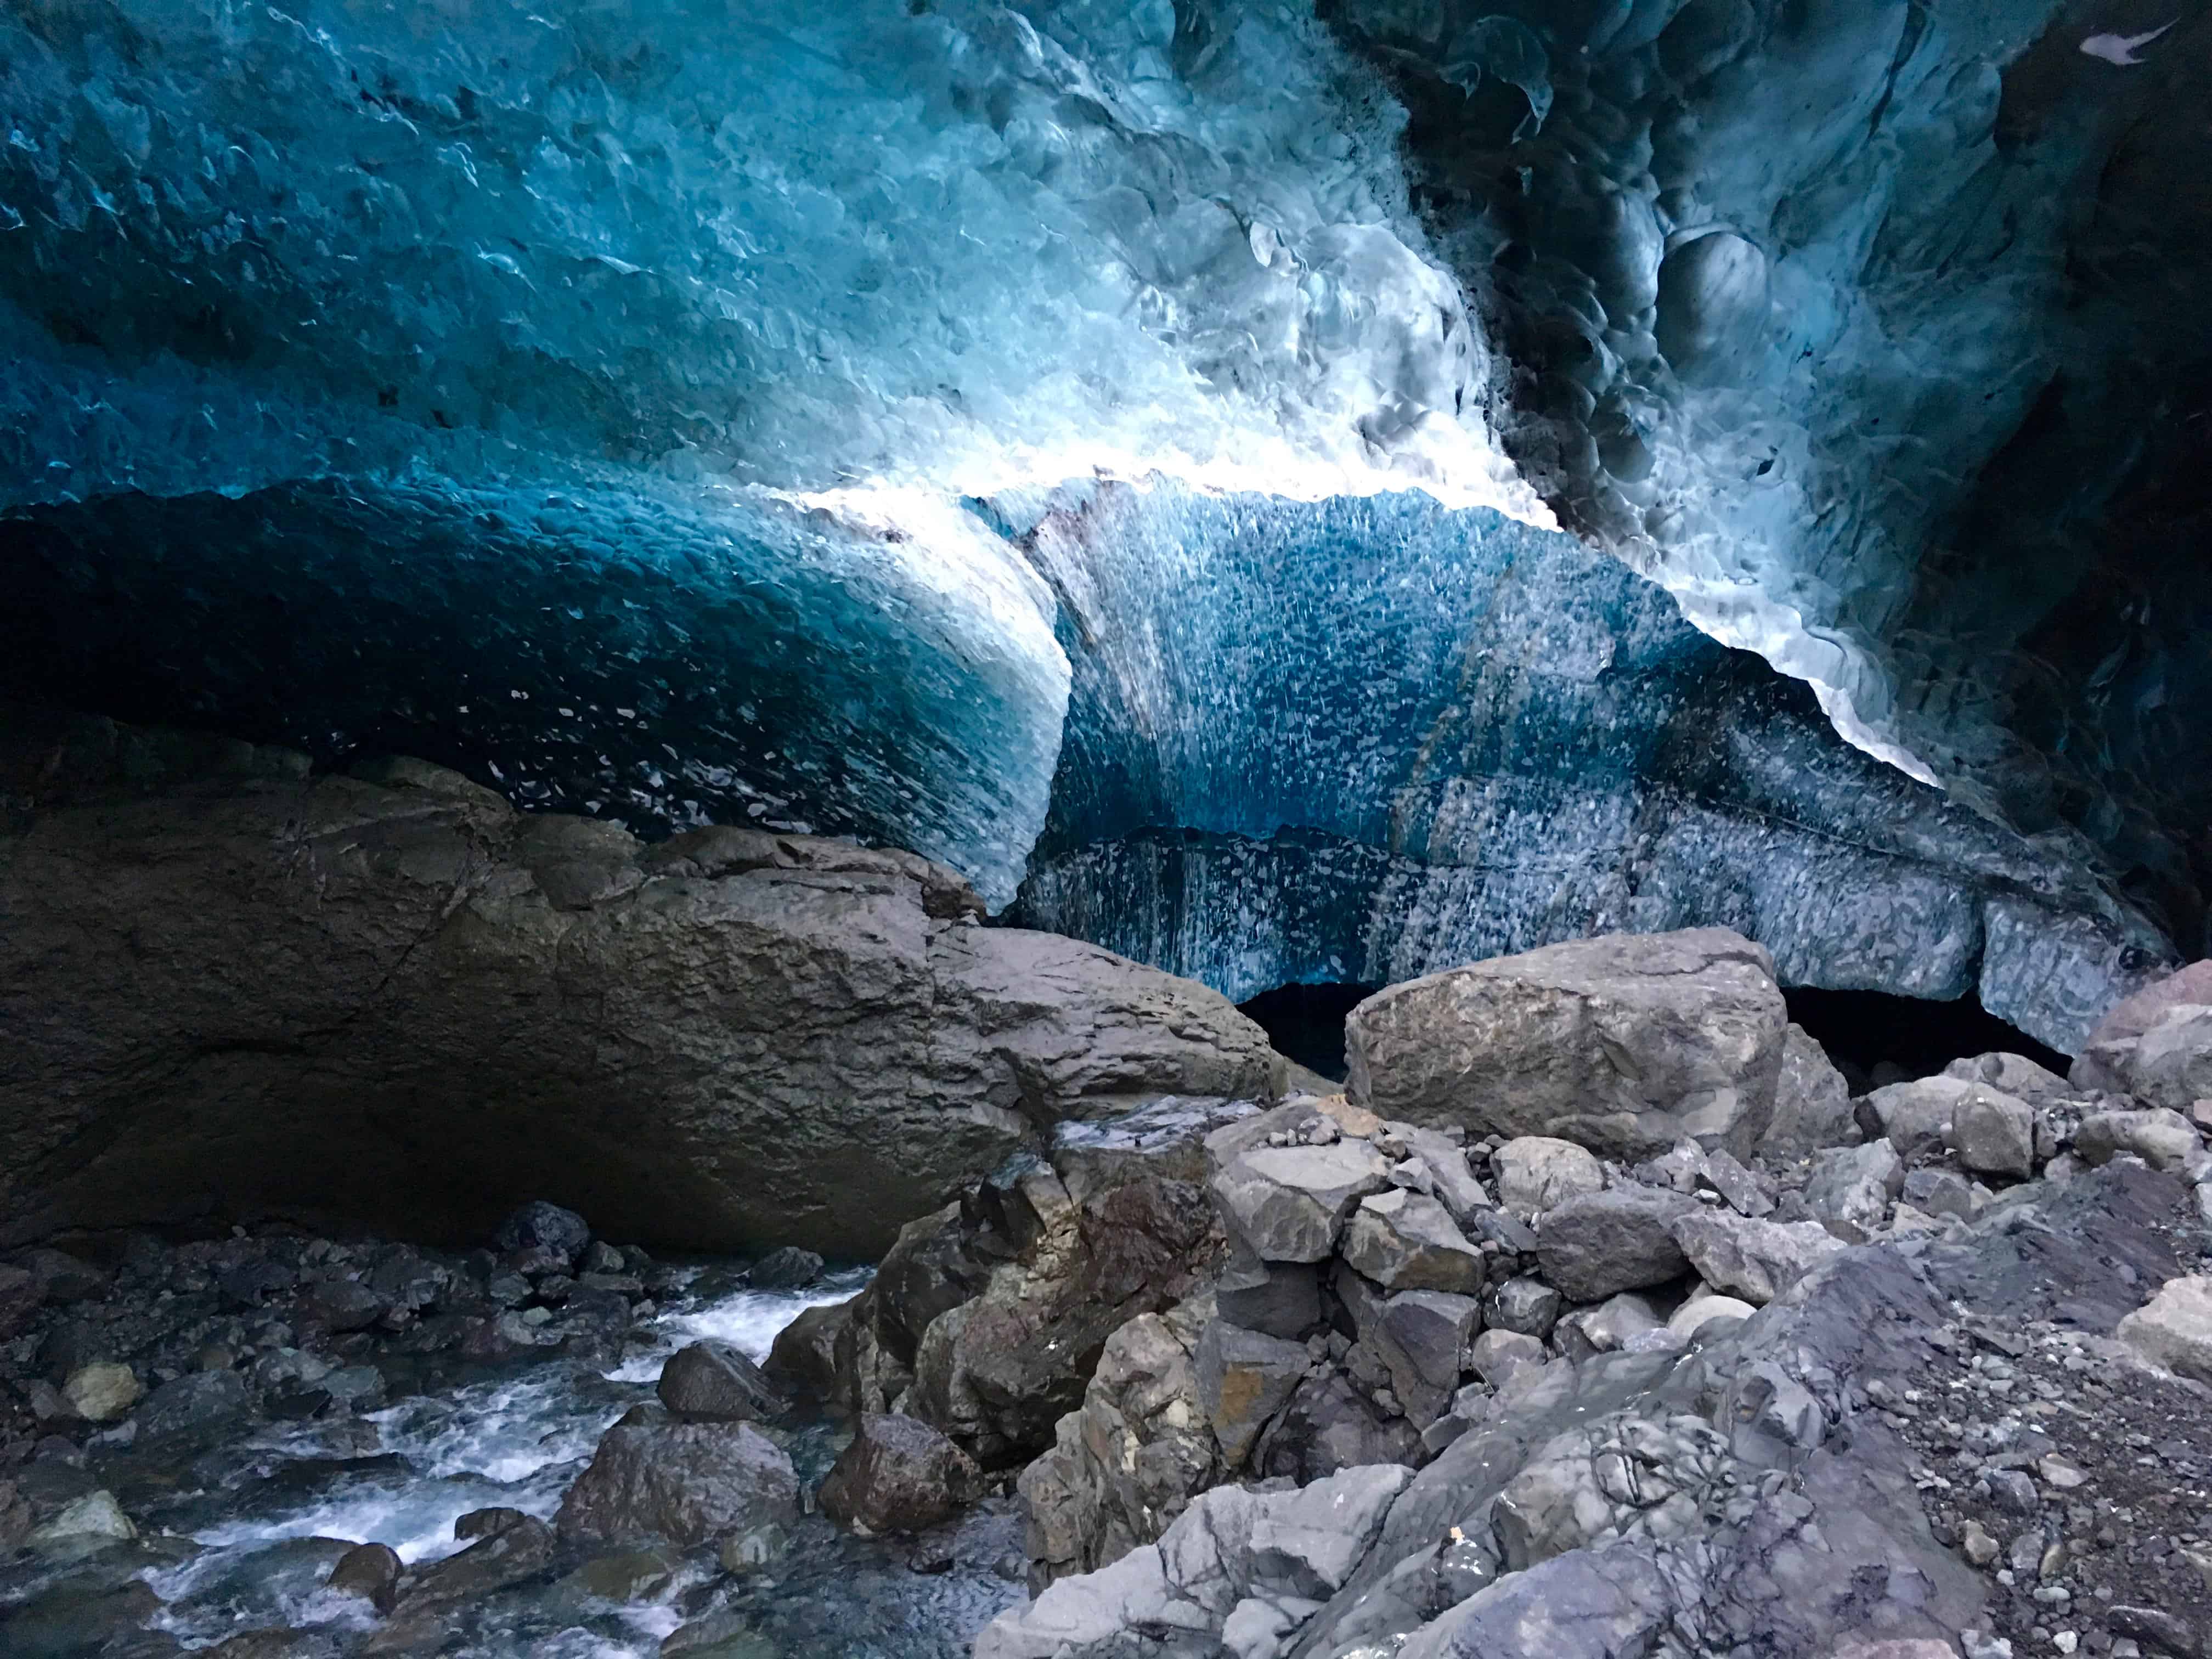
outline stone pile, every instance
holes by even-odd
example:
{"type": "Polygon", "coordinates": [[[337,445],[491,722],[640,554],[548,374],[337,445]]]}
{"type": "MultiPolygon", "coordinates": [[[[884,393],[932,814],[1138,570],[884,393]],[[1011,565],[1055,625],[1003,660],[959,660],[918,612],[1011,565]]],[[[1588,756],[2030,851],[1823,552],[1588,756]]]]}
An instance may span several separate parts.
{"type": "MultiPolygon", "coordinates": [[[[1941,1251],[1954,1297],[1989,1301],[1998,1345],[2039,1315],[2117,1333],[2137,1364],[2212,1382],[2212,1298],[2154,1239],[2148,1211],[2180,1199],[2189,1224],[2212,1221],[2212,1105],[2087,1080],[2190,1079],[2186,1032],[2212,1036],[2212,1006],[2172,1002],[2063,1079],[2018,1054],[1985,1054],[1852,1101],[1823,1054],[1760,994],[1756,950],[1706,934],[1657,941],[1588,941],[1395,988],[1355,1011],[1353,1085],[1347,1097],[1300,1096],[1206,1136],[1206,1188],[1229,1241],[1224,1264],[1200,1294],[1117,1331],[1053,1449],[1023,1473],[1036,1602],[987,1631],[979,1656],[1152,1654],[1153,1620],[1208,1631],[1243,1659],[1297,1651],[1360,1652],[1386,1609],[1409,1652],[1532,1654],[1604,1605],[1631,1646],[1680,1613],[1678,1549],[1697,1549],[1698,1571],[1776,1525],[1820,1520],[1795,1474],[1853,1410],[1911,1421],[1919,1395],[1875,1374],[1844,1390],[1790,1334],[1817,1328],[1829,1346],[1878,1343],[1885,1318],[1929,1328],[1925,1351],[1943,1357],[1955,1319],[1890,1265],[1941,1251]],[[1389,1525],[1440,1471],[1460,1470],[1461,1496],[1428,1508],[1427,1555],[1369,1547],[1372,1574],[1301,1593],[1253,1553],[1215,1589],[1212,1505],[1239,1486],[1255,1502],[1381,1466],[1420,1470],[1389,1525]],[[1480,1527],[1467,1524],[1468,1458],[1500,1479],[1480,1527]],[[2043,1244],[2061,1211],[2090,1240],[2057,1258],[2043,1244]],[[1530,1113],[1529,1094],[1557,1085],[1556,1114],[1530,1113]]],[[[1994,1659],[2007,1638],[1973,1621],[1971,1584],[1948,1567],[1917,1565],[1942,1586],[1905,1637],[1965,1630],[1994,1659]]],[[[2147,1644],[2172,1617],[2129,1604],[2118,1625],[2075,1629],[2088,1652],[2147,1644]]],[[[2002,1492],[2011,1463],[1974,1450],[1980,1492],[2002,1492]]],[[[1920,1524],[1881,1514],[1904,1561],[1920,1524]]]]}
{"type": "Polygon", "coordinates": [[[1848,1253],[1850,1272],[1808,1271],[1755,1319],[1706,1320],[1693,1350],[1665,1340],[1530,1364],[1418,1470],[1368,1466],[1303,1486],[1263,1479],[1215,1489],[1102,1570],[1057,1579],[979,1638],[977,1659],[1146,1659],[1212,1642],[1245,1659],[1307,1653],[1536,1659],[1565,1653],[1952,1656],[2017,1659],[2036,1653],[2195,1656],[2212,1606],[2201,1431],[2212,1421],[2212,1391],[2143,1366],[2145,1352],[2187,1364],[2203,1282],[2182,1273],[2206,1243],[2176,1179],[2124,1158],[2064,1184],[2046,1183],[1942,1240],[1896,1231],[1848,1253]],[[1285,1548],[1273,1515],[1354,1479],[1387,1494],[1285,1548]],[[1298,1568],[1327,1543],[1342,1549],[1324,1574],[1298,1568]]]}
{"type": "Polygon", "coordinates": [[[985,1182],[904,1228],[866,1289],[847,1304],[810,1310],[778,1336],[766,1369],[782,1384],[848,1413],[908,1415],[940,1430],[986,1470],[1013,1469],[1053,1443],[1055,1424],[1076,1408],[1110,1338],[1134,1321],[1165,1310],[1194,1291],[1220,1255],[1221,1232],[1202,1187],[1202,1136],[1215,1124],[1247,1119],[1261,1109],[1255,1103],[1166,1097],[1103,1124],[1066,1125],[1050,1154],[1000,1183],[985,1182]]]}

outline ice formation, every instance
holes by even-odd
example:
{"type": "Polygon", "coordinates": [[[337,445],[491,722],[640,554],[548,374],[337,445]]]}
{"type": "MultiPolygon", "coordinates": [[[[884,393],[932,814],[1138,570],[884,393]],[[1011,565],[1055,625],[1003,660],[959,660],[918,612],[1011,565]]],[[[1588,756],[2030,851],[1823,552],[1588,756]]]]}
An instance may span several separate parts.
{"type": "Polygon", "coordinates": [[[667,822],[737,812],[895,840],[960,864],[1003,901],[1043,810],[1066,672],[1030,599],[1036,579],[954,505],[960,493],[1139,469],[1313,495],[1394,479],[1543,517],[1488,437],[1489,363],[1460,288],[1422,253],[1395,158],[1396,111],[1297,8],[1257,5],[1203,25],[1158,2],[1030,7],[871,0],[809,15],[754,0],[605,7],[495,0],[451,20],[404,3],[269,8],[211,0],[119,0],[0,21],[0,505],[18,542],[20,684],[103,684],[334,752],[368,744],[474,759],[526,799],[667,822]],[[54,637],[49,615],[127,608],[147,635],[54,637]],[[230,661],[210,649],[244,614],[258,642],[230,661]]]}
{"type": "Polygon", "coordinates": [[[1784,983],[1953,998],[1974,991],[1990,1011],[2057,1048],[2070,1048],[2120,988],[2169,959],[2159,932],[2087,878],[2079,837],[2021,838],[1840,741],[1803,689],[1687,627],[1666,592],[1566,536],[1407,495],[1303,504],[1108,486],[1065,492],[1046,504],[1024,540],[1062,598],[1074,683],[1054,803],[1016,915],[1201,978],[1239,999],[1291,981],[1391,983],[1460,963],[1607,930],[1728,924],[1768,945],[1784,983]]]}
{"type": "Polygon", "coordinates": [[[1407,165],[1438,250],[1484,298],[1498,348],[1523,372],[1504,439],[1565,520],[1668,586],[1696,625],[1806,681],[1853,740],[2018,825],[2075,824],[2193,940],[2204,910],[2189,842],[2206,813],[2207,732],[2172,708],[2206,689],[2199,621],[2211,596],[2200,555],[2205,455],[2203,377],[2212,288],[2203,133],[2171,112],[2202,103],[2212,21],[2121,3],[2084,9],[2041,0],[1934,8],[1900,0],[1632,0],[1601,6],[1430,0],[1340,0],[1329,15],[1408,106],[1407,165]],[[1501,18],[1516,29],[1514,65],[1468,75],[1471,42],[1500,40],[1501,18]],[[2081,46],[2172,24],[2130,66],[2081,46]]]}
{"type": "Polygon", "coordinates": [[[1541,514],[1486,438],[1490,364],[1459,287],[1421,252],[1395,155],[1397,113],[1298,7],[1261,4],[1179,15],[1162,0],[1032,5],[861,0],[805,15],[764,0],[647,0],[617,7],[493,0],[439,22],[404,0],[276,9],[210,0],[112,0],[111,4],[15,16],[4,26],[4,210],[12,232],[9,503],[264,487],[303,475],[374,475],[420,462],[458,477],[557,454],[703,481],[808,490],[914,482],[968,493],[1108,470],[1164,471],[1310,495],[1392,476],[1541,514]]]}
{"type": "Polygon", "coordinates": [[[1738,920],[1813,982],[1981,994],[2054,1042],[2163,942],[2134,902],[2194,944],[2205,913],[2188,836],[2212,805],[2212,732],[2174,711],[2209,692],[2195,477],[2212,458],[2200,388],[2212,258],[2186,228],[2207,176],[2186,123],[2159,123],[2212,26],[2185,21],[2121,64],[2077,48],[2164,21],[2011,0],[1940,12],[1902,0],[1628,0],[1602,7],[1440,0],[865,0],[799,12],[762,0],[488,0],[435,12],[400,0],[102,0],[0,14],[1,690],[349,754],[396,748],[470,768],[526,803],[607,813],[647,831],[705,818],[786,824],[909,846],[961,866],[1001,906],[1034,867],[1023,911],[1232,986],[1336,973],[1379,976],[1595,926],[1738,920]],[[1863,857],[1885,872],[1890,947],[1841,896],[1863,857]],[[1743,646],[1795,679],[1873,763],[1836,744],[1797,691],[1722,647],[1743,646]]]}

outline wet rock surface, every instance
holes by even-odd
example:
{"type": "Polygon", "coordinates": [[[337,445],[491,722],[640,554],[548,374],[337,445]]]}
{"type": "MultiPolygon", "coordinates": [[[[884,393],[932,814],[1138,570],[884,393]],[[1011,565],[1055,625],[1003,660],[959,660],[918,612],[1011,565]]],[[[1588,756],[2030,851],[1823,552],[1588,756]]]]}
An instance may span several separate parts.
{"type": "Polygon", "coordinates": [[[1020,1522],[1009,1500],[979,1481],[915,1538],[858,1538],[811,1510],[852,1430],[772,1395],[761,1421],[678,1423],[655,1385],[686,1352],[747,1368],[793,1315],[858,1289],[852,1270],[829,1271],[805,1290],[753,1290],[743,1263],[675,1266],[588,1236],[537,1237],[465,1254],[279,1232],[173,1244],[147,1235],[75,1243],[76,1267],[41,1263],[50,1296],[0,1352],[0,1650],[13,1659],[165,1659],[185,1650],[314,1659],[422,1653],[652,1655],[679,1627],[719,1631],[717,1653],[875,1651],[950,1656],[1018,1591],[1020,1522]],[[358,1329],[337,1328],[314,1317],[327,1283],[376,1286],[379,1316],[358,1329]]]}
{"type": "MultiPolygon", "coordinates": [[[[903,1224],[1069,1118],[1108,1114],[1157,1096],[1265,1097],[1281,1067],[1261,1030],[1212,991],[1059,936],[976,926],[981,902],[952,872],[908,854],[745,829],[697,829],[649,848],[609,823],[515,811],[462,776],[410,761],[364,765],[346,777],[209,768],[144,791],[69,745],[19,754],[0,731],[0,768],[34,781],[0,829],[0,994],[13,1048],[0,1080],[0,1239],[27,1243],[63,1228],[250,1221],[270,1213],[447,1240],[483,1238],[514,1202],[550,1195],[623,1238],[735,1252],[772,1241],[872,1259],[903,1224]]],[[[0,1333],[28,1288],[0,1273],[0,1333]]],[[[373,1316],[336,1291],[329,1322],[373,1316]]]]}
{"type": "Polygon", "coordinates": [[[985,1489],[983,1474],[970,1458],[941,1432],[913,1418],[863,1413],[852,1439],[822,1486],[817,1499],[824,1513],[841,1524],[870,1532],[917,1533],[950,1519],[985,1489]]]}
{"type": "Polygon", "coordinates": [[[589,1467],[564,1498],[558,1522],[562,1537],[590,1543],[614,1543],[656,1537],[685,1547],[718,1540],[730,1533],[796,1517],[798,1481],[788,1456],[758,1431],[743,1423],[617,1424],[602,1438],[589,1467]]]}

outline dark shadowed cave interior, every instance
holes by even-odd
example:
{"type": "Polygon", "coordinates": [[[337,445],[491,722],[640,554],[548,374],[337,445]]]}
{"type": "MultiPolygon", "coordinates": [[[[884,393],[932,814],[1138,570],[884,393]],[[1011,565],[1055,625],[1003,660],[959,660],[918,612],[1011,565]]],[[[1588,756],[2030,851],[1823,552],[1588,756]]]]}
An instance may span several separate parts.
{"type": "Polygon", "coordinates": [[[65,1659],[2212,1659],[2212,7],[2190,0],[7,0],[0,41],[0,1656],[65,1659]]]}

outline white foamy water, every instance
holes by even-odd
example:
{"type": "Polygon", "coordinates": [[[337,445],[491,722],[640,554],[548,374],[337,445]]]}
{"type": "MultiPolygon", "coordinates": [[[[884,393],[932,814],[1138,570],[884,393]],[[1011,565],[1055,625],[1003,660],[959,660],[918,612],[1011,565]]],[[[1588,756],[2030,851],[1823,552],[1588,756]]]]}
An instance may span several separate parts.
{"type": "Polygon", "coordinates": [[[653,1382],[668,1355],[692,1342],[711,1340],[731,1343],[757,1363],[765,1361],[776,1337],[805,1310],[846,1301],[865,1287],[873,1270],[859,1268],[830,1274],[805,1290],[757,1291],[748,1290],[699,1307],[672,1311],[656,1321],[653,1328],[662,1340],[653,1348],[631,1357],[608,1376],[611,1382],[653,1382]]]}
{"type": "MultiPolygon", "coordinates": [[[[766,1357],[777,1334],[805,1309],[845,1300],[866,1284],[866,1269],[836,1273],[806,1291],[738,1291],[702,1304],[684,1296],[652,1323],[653,1345],[604,1375],[576,1364],[551,1361],[515,1377],[406,1400],[363,1418],[378,1433],[371,1455],[399,1460],[335,1474],[319,1493],[257,1504],[257,1480],[246,1475],[221,1495],[224,1516],[190,1532],[204,1552],[185,1565],[146,1575],[154,1590],[173,1607],[158,1621],[189,1642],[201,1642],[256,1624],[324,1625],[362,1617],[358,1606],[337,1602],[319,1589],[325,1564],[297,1553],[304,1539],[386,1542],[410,1564],[434,1560],[460,1549],[453,1524],[472,1510],[504,1505],[550,1519],[601,1435],[632,1404],[647,1397],[669,1354],[701,1339],[728,1341],[757,1361],[766,1357]]],[[[535,1639],[531,1651],[566,1659],[624,1659],[653,1653],[677,1619],[665,1607],[624,1609],[621,1622],[636,1632],[635,1643],[576,1628],[535,1639]]],[[[331,1458],[327,1425],[267,1430],[245,1449],[264,1466],[331,1458]]]]}

